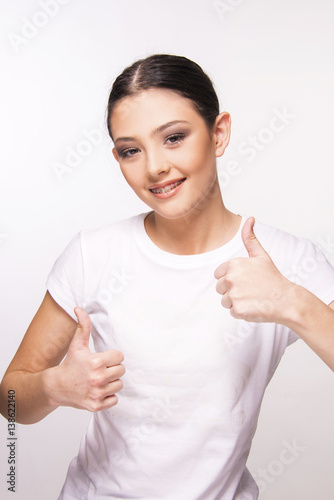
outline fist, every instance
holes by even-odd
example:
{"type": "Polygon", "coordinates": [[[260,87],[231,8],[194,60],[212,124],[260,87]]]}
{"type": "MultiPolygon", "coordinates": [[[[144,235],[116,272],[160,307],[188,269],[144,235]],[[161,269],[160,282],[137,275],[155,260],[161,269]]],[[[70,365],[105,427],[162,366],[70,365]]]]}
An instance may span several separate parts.
{"type": "Polygon", "coordinates": [[[217,280],[216,291],[222,295],[221,303],[223,307],[230,309],[231,316],[251,322],[269,322],[282,323],[287,302],[288,292],[292,283],[281,274],[274,264],[271,258],[257,239],[253,230],[255,219],[251,217],[246,220],[242,230],[242,239],[248,254],[248,258],[235,258],[220,265],[213,274],[217,280]]]}
{"type": "Polygon", "coordinates": [[[118,399],[115,393],[119,392],[123,386],[123,382],[119,379],[125,372],[125,367],[121,364],[124,359],[123,354],[117,350],[111,350],[99,353],[91,353],[89,347],[89,340],[91,329],[91,322],[87,312],[76,306],[75,311],[78,321],[77,328],[70,344],[66,358],[58,368],[58,386],[59,390],[56,396],[58,405],[65,406],[71,406],[75,408],[84,409],[95,412],[109,408],[117,404],[118,399]]]}

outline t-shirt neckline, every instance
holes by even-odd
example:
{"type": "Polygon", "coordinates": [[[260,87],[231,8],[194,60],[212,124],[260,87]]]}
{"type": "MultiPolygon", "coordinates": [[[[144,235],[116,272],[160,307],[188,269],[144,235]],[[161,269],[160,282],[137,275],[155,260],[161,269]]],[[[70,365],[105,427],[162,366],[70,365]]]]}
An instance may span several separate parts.
{"type": "Polygon", "coordinates": [[[185,267],[203,266],[212,263],[223,262],[232,258],[243,248],[243,244],[241,236],[241,230],[246,219],[246,218],[243,214],[242,216],[239,228],[235,235],[225,244],[213,250],[199,254],[185,255],[176,254],[165,251],[156,245],[147,234],[144,223],[144,219],[151,212],[146,212],[138,215],[135,219],[135,225],[134,229],[135,233],[135,238],[144,253],[148,255],[156,261],[161,263],[185,267]]]}

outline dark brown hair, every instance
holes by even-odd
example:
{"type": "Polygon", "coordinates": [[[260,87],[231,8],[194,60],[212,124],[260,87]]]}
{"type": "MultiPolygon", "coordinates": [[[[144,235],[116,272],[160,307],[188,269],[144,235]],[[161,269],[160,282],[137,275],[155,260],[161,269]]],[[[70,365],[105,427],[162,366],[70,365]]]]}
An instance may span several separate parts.
{"type": "Polygon", "coordinates": [[[209,129],[211,129],[219,112],[219,101],[211,80],[198,64],[185,57],[166,54],[155,54],[143,59],[141,59],[126,68],[116,79],[113,84],[108,101],[107,116],[107,125],[110,137],[112,138],[111,128],[110,124],[112,112],[118,101],[124,97],[133,95],[143,90],[151,88],[159,88],[172,90],[191,100],[195,108],[205,121],[209,129]]]}

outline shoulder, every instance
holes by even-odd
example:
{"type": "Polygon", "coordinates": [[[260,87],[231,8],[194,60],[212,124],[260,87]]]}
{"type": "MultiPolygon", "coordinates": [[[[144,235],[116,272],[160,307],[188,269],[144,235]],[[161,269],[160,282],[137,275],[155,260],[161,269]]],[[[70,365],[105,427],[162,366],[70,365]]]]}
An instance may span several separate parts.
{"type": "Polygon", "coordinates": [[[314,292],[324,286],[334,287],[334,269],[320,249],[309,239],[297,236],[280,229],[272,227],[257,221],[254,227],[254,231],[261,244],[269,254],[276,266],[287,278],[296,283],[305,286],[310,289],[314,288],[314,292]]]}
{"type": "Polygon", "coordinates": [[[106,242],[110,241],[115,240],[116,237],[128,237],[132,232],[138,223],[140,223],[147,214],[146,213],[142,213],[127,218],[116,221],[107,225],[92,229],[83,230],[79,233],[82,241],[84,241],[88,244],[92,244],[100,242],[106,242]]]}
{"type": "Polygon", "coordinates": [[[96,251],[101,256],[107,252],[116,251],[117,249],[121,251],[129,246],[134,236],[135,231],[142,222],[147,214],[145,213],[141,213],[136,215],[116,221],[107,225],[92,229],[82,230],[78,236],[83,254],[92,255],[96,254],[96,251]]]}
{"type": "Polygon", "coordinates": [[[130,244],[135,230],[145,217],[146,212],[126,218],[122,219],[100,227],[91,229],[84,229],[75,234],[57,260],[63,262],[68,261],[83,262],[92,261],[98,264],[111,256],[116,254],[120,255],[124,254],[131,245],[130,244]]]}
{"type": "Polygon", "coordinates": [[[303,253],[308,249],[315,248],[315,245],[308,239],[294,235],[281,229],[265,224],[260,221],[256,220],[254,227],[254,231],[258,239],[267,252],[273,257],[289,260],[298,260],[303,253]]]}

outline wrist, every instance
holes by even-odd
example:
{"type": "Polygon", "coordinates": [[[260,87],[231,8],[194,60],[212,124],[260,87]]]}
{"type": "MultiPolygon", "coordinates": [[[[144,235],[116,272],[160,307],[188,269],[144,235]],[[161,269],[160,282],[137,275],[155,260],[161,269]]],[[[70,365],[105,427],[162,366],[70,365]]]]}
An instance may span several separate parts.
{"type": "Polygon", "coordinates": [[[285,296],[285,307],[283,307],[282,324],[294,331],[298,331],[306,319],[308,311],[308,299],[311,294],[308,290],[303,287],[292,282],[291,281],[285,296]]]}
{"type": "Polygon", "coordinates": [[[59,395],[62,391],[59,390],[59,366],[55,366],[57,367],[52,367],[45,370],[41,373],[41,381],[43,390],[47,404],[53,410],[62,405],[59,399],[59,395]]]}

